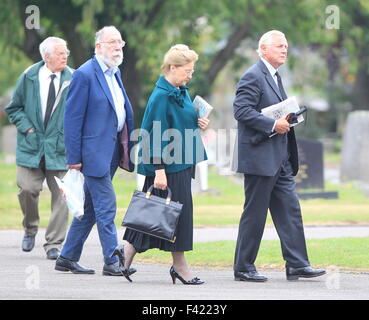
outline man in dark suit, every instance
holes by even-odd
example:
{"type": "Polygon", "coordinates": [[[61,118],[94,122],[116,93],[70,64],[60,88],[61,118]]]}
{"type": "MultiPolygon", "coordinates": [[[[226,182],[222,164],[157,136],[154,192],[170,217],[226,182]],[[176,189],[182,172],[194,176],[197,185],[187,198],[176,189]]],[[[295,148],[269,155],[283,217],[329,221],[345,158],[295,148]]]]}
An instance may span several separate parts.
{"type": "Polygon", "coordinates": [[[74,169],[81,170],[85,178],[85,210],[83,218],[79,220],[75,218],[71,224],[65,244],[59,257],[56,262],[55,269],[61,271],[70,271],[74,273],[94,273],[94,270],[85,268],[78,263],[83,249],[83,245],[96,222],[104,259],[103,275],[123,275],[117,257],[111,255],[118,243],[114,220],[116,213],[116,199],[112,179],[118,166],[130,172],[134,171],[134,166],[129,157],[132,146],[129,137],[133,127],[133,113],[131,105],[123,85],[118,67],[123,61],[123,48],[125,44],[119,31],[115,27],[111,26],[102,29],[96,33],[95,48],[96,55],[75,71],[70,86],[70,90],[66,101],[64,123],[64,133],[68,167],[74,169]]]}
{"type": "Polygon", "coordinates": [[[281,242],[283,258],[286,262],[286,274],[288,280],[295,280],[301,277],[315,277],[326,273],[321,269],[313,269],[309,263],[306,246],[299,202],[295,192],[295,184],[293,177],[298,173],[298,156],[294,131],[286,119],[273,120],[262,115],[261,109],[280,102],[287,98],[279,75],[277,71],[278,67],[285,63],[287,56],[288,44],[283,32],[272,30],[263,35],[260,40],[258,49],[260,60],[248,69],[238,84],[234,104],[234,116],[238,123],[237,159],[236,172],[244,173],[245,205],[240,221],[234,264],[234,280],[263,282],[268,279],[258,273],[254,265],[263,233],[268,209],[269,209],[281,242]],[[278,133],[272,137],[268,138],[272,133],[278,133]]]}

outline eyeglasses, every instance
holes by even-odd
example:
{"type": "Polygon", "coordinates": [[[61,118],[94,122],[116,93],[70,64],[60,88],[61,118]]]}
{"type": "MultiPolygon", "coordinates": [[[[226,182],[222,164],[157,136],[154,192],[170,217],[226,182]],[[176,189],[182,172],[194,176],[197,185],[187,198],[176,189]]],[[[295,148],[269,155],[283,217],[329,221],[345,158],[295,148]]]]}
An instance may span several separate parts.
{"type": "Polygon", "coordinates": [[[184,69],[184,70],[187,75],[191,75],[196,71],[193,69],[184,69]]]}
{"type": "Polygon", "coordinates": [[[70,52],[68,49],[67,51],[61,52],[55,52],[54,54],[60,57],[63,56],[67,56],[67,58],[70,54],[70,52]]]}
{"type": "Polygon", "coordinates": [[[105,43],[109,45],[110,46],[118,46],[122,48],[126,45],[126,42],[122,40],[111,40],[113,41],[103,42],[98,42],[101,43],[105,43]]]}

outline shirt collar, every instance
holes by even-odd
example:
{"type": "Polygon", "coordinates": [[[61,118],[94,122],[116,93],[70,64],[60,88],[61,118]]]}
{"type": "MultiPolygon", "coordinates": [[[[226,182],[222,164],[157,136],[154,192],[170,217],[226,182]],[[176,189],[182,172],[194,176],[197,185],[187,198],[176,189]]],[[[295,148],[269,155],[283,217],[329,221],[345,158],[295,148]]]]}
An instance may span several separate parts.
{"type": "Polygon", "coordinates": [[[52,72],[46,65],[45,63],[40,69],[40,71],[43,77],[45,78],[49,78],[51,74],[55,74],[56,75],[56,79],[60,80],[61,72],[52,72]]]}
{"type": "Polygon", "coordinates": [[[272,77],[274,77],[276,72],[279,70],[277,69],[276,69],[265,59],[261,57],[261,59],[266,66],[272,77]]]}
{"type": "Polygon", "coordinates": [[[112,76],[118,71],[118,67],[116,67],[116,66],[111,69],[108,67],[100,56],[96,55],[96,59],[98,62],[104,74],[106,74],[110,76],[112,76]]]}

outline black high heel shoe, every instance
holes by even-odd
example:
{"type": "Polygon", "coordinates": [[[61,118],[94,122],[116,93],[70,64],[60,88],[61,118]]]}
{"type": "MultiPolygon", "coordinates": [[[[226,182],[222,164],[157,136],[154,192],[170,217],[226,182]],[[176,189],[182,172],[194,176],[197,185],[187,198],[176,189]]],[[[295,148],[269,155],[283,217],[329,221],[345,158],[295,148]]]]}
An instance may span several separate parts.
{"type": "Polygon", "coordinates": [[[175,270],[173,266],[170,269],[170,274],[174,285],[177,278],[178,279],[185,285],[199,285],[204,283],[205,282],[196,277],[190,280],[186,280],[181,277],[175,270]]]}
{"type": "Polygon", "coordinates": [[[125,268],[125,262],[124,249],[124,245],[121,244],[116,247],[111,255],[111,258],[115,256],[117,256],[119,261],[119,263],[121,270],[122,275],[130,282],[132,282],[131,278],[130,277],[129,270],[125,268]]]}

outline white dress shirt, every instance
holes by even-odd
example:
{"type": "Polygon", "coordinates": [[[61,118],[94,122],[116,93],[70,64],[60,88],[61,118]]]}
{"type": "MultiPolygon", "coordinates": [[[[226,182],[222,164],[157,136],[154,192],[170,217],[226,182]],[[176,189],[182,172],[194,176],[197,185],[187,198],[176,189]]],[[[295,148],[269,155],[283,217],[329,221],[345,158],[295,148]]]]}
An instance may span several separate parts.
{"type": "Polygon", "coordinates": [[[276,75],[276,72],[278,72],[278,69],[275,69],[268,61],[263,58],[261,58],[261,59],[266,66],[271,75],[277,86],[277,88],[279,88],[278,83],[278,79],[276,75]]]}
{"type": "MultiPolygon", "coordinates": [[[[265,64],[273,79],[276,84],[277,88],[279,88],[278,83],[278,79],[275,73],[279,71],[273,67],[268,61],[261,57],[262,62],[265,64]]],[[[273,133],[275,128],[276,122],[277,121],[275,121],[271,131],[271,133],[273,133]]]]}
{"type": "Polygon", "coordinates": [[[53,72],[47,68],[46,64],[45,64],[40,68],[39,73],[39,77],[40,95],[40,99],[42,114],[42,120],[44,120],[46,111],[48,94],[51,78],[50,79],[51,74],[55,74],[56,76],[53,82],[55,87],[55,90],[56,96],[58,92],[60,87],[60,82],[61,72],[53,72]]]}
{"type": "Polygon", "coordinates": [[[108,67],[99,56],[96,55],[96,58],[103,72],[113,98],[114,106],[118,121],[118,125],[117,132],[119,132],[123,129],[125,122],[126,116],[125,107],[124,109],[125,101],[124,96],[122,90],[117,81],[115,77],[115,73],[119,71],[118,67],[113,67],[115,68],[109,69],[108,67]]]}

